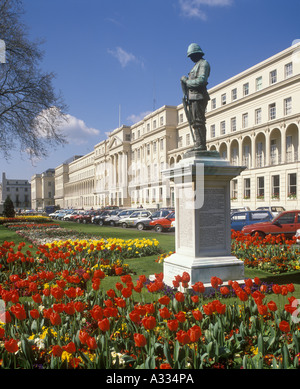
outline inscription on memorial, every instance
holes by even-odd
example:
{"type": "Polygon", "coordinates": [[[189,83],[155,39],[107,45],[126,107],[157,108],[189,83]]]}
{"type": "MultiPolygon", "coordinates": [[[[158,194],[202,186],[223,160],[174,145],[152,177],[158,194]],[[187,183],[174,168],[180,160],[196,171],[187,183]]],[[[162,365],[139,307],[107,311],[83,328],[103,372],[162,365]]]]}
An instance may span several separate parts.
{"type": "Polygon", "coordinates": [[[204,189],[204,202],[203,206],[200,210],[200,220],[199,231],[197,235],[199,240],[198,240],[200,247],[205,245],[205,249],[211,247],[215,249],[219,249],[224,248],[226,244],[225,223],[225,192],[224,188],[210,189],[204,189]]]}
{"type": "Polygon", "coordinates": [[[177,214],[179,225],[180,225],[178,239],[178,247],[182,247],[193,248],[194,245],[193,238],[191,235],[191,230],[193,223],[193,216],[194,210],[190,207],[186,207],[187,202],[190,202],[194,195],[193,187],[190,185],[178,189],[178,198],[180,199],[178,209],[178,217],[177,214]]]}

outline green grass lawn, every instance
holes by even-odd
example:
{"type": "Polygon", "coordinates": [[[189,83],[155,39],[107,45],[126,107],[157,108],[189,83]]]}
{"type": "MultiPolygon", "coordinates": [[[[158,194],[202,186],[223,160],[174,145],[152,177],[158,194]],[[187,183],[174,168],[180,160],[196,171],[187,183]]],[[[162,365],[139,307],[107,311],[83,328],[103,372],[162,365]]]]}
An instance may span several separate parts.
{"type": "MultiPolygon", "coordinates": [[[[142,238],[157,239],[163,252],[175,251],[175,237],[174,233],[157,233],[148,230],[140,231],[134,228],[129,228],[125,229],[117,227],[101,226],[90,224],[79,224],[71,222],[57,222],[63,227],[67,228],[96,237],[103,238],[120,238],[125,240],[129,239],[142,238]]],[[[245,278],[251,278],[258,277],[264,282],[269,284],[273,283],[284,284],[293,283],[295,287],[295,291],[293,294],[296,298],[300,298],[300,271],[275,275],[262,271],[245,268],[245,278]]],[[[156,255],[147,257],[127,259],[126,262],[134,273],[133,277],[134,281],[139,275],[144,274],[147,276],[162,272],[163,270],[163,264],[155,261],[159,256],[156,255]]],[[[5,241],[13,241],[17,244],[25,240],[22,237],[0,225],[0,245],[5,241]]],[[[118,277],[107,277],[102,283],[103,289],[113,288],[118,277]]],[[[273,294],[272,299],[277,298],[273,294]]]]}

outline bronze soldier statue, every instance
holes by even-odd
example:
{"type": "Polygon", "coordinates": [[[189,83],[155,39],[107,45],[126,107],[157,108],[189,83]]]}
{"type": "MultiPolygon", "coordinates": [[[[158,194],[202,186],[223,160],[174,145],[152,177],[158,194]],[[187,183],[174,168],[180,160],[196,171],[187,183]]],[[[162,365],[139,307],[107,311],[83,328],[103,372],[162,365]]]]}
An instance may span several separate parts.
{"type": "Polygon", "coordinates": [[[183,102],[187,119],[189,123],[195,147],[198,150],[207,150],[206,145],[206,123],[205,114],[207,103],[210,98],[206,88],[208,83],[207,81],[210,74],[210,64],[203,58],[204,54],[202,50],[198,44],[193,43],[188,46],[187,56],[195,63],[187,78],[185,75],[181,79],[181,85],[184,93],[183,102]]]}

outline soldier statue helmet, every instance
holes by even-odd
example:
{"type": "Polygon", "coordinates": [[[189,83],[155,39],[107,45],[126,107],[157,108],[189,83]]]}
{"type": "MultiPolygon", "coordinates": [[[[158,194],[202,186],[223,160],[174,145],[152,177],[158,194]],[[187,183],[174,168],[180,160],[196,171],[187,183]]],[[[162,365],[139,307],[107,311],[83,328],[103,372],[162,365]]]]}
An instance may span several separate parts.
{"type": "Polygon", "coordinates": [[[188,46],[187,55],[194,63],[194,66],[187,77],[185,76],[181,77],[181,84],[184,95],[183,100],[183,104],[194,142],[195,148],[199,150],[207,150],[206,145],[206,125],[205,112],[208,101],[210,98],[206,88],[208,83],[207,80],[210,74],[210,64],[203,58],[204,53],[198,44],[193,43],[188,46]]]}

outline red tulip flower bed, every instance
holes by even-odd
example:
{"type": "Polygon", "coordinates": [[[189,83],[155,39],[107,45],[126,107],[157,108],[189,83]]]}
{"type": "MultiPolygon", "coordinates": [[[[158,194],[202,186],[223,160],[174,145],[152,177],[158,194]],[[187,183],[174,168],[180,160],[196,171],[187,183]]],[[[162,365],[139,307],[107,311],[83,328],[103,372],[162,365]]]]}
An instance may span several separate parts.
{"type": "Polygon", "coordinates": [[[205,287],[201,282],[191,285],[188,273],[178,275],[174,280],[174,288],[167,288],[163,282],[163,273],[157,274],[152,282],[143,275],[134,280],[130,274],[124,274],[117,278],[112,277],[111,289],[103,290],[101,283],[106,274],[100,269],[90,265],[90,261],[83,261],[76,267],[72,265],[72,255],[62,259],[56,252],[46,260],[28,251],[23,254],[21,245],[17,248],[6,242],[0,249],[0,297],[4,308],[0,318],[0,368],[43,369],[138,369],[202,369],[299,368],[300,346],[300,329],[298,317],[298,302],[293,296],[293,284],[281,286],[274,284],[272,292],[284,299],[284,309],[279,309],[274,301],[267,302],[264,288],[259,279],[245,280],[243,287],[235,282],[224,285],[221,279],[212,276],[211,283],[216,292],[213,299],[205,299],[205,287]],[[143,290],[152,295],[152,302],[145,303],[143,290]],[[227,304],[229,293],[236,296],[235,303],[227,304]]]}

